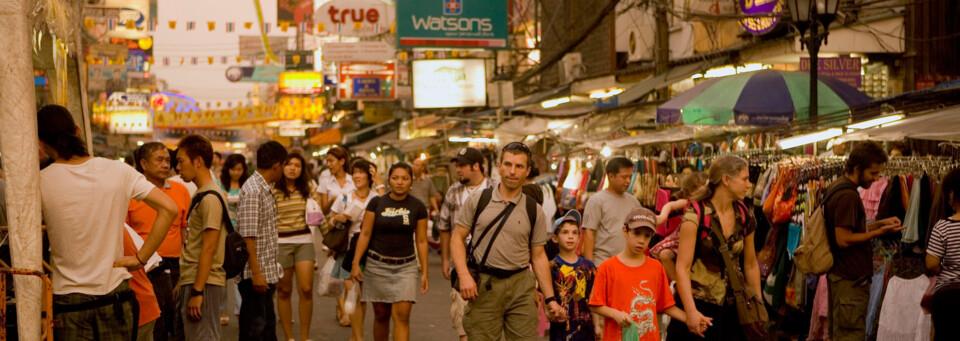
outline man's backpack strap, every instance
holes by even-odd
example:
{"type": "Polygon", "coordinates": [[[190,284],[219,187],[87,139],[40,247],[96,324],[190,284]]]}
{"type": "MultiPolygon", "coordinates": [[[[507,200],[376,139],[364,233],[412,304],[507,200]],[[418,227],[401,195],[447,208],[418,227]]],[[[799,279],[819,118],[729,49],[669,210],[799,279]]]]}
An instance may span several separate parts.
{"type": "Polygon", "coordinates": [[[190,208],[188,210],[187,218],[189,219],[190,213],[191,215],[193,209],[200,203],[205,196],[211,194],[215,196],[219,201],[221,205],[222,211],[222,224],[225,224],[228,233],[234,233],[234,228],[231,221],[229,217],[229,212],[227,207],[220,193],[214,190],[202,192],[195,195],[191,202],[190,208]]]}
{"type": "Polygon", "coordinates": [[[478,205],[474,213],[473,222],[472,226],[470,228],[470,232],[471,240],[470,245],[466,245],[466,251],[469,256],[472,252],[472,248],[473,244],[480,244],[477,241],[475,242],[474,232],[477,224],[479,216],[489,203],[491,199],[492,195],[493,188],[486,188],[482,190],[481,195],[479,199],[478,205]]]}
{"type": "Polygon", "coordinates": [[[528,240],[528,245],[532,245],[533,239],[533,234],[535,229],[537,216],[537,203],[533,198],[529,196],[525,196],[524,201],[525,199],[526,210],[529,220],[530,226],[530,230],[528,240]]]}

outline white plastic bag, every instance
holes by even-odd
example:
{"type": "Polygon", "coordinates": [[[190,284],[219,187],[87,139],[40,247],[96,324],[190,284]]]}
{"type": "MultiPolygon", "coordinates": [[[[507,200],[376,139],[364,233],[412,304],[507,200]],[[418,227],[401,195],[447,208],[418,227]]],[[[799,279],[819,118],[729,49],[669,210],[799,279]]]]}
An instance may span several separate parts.
{"type": "Polygon", "coordinates": [[[352,315],[356,309],[357,303],[357,289],[358,284],[355,284],[347,293],[345,301],[344,310],[345,315],[352,315]]]}
{"type": "Polygon", "coordinates": [[[331,274],[336,262],[334,258],[328,258],[324,266],[321,270],[320,277],[317,289],[317,295],[323,297],[339,297],[343,292],[344,287],[342,279],[333,278],[331,274]]]}

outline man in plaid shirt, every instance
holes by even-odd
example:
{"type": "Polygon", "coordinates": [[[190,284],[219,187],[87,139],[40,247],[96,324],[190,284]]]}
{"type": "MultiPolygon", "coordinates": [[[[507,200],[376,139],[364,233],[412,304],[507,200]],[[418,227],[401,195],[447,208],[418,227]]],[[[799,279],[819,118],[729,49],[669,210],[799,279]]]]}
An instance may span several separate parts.
{"type": "MultiPolygon", "coordinates": [[[[452,160],[455,166],[459,181],[449,188],[445,196],[444,202],[441,208],[438,226],[441,236],[442,271],[445,278],[449,280],[451,275],[450,252],[450,241],[453,224],[465,199],[471,194],[486,188],[494,188],[499,184],[496,180],[485,177],[483,166],[484,158],[481,152],[474,148],[465,148],[460,150],[452,160]]],[[[466,334],[462,325],[462,319],[466,303],[456,289],[452,289],[451,294],[453,305],[451,312],[453,323],[453,328],[457,330],[461,340],[466,340],[466,334]]]]}
{"type": "Polygon", "coordinates": [[[249,253],[249,258],[238,286],[242,299],[239,321],[239,339],[244,340],[276,340],[276,319],[272,297],[280,276],[277,260],[278,254],[278,236],[276,210],[276,204],[271,186],[283,176],[283,163],[287,156],[287,150],[278,142],[271,141],[261,145],[257,152],[257,170],[241,188],[237,216],[238,232],[244,237],[249,253]]]}

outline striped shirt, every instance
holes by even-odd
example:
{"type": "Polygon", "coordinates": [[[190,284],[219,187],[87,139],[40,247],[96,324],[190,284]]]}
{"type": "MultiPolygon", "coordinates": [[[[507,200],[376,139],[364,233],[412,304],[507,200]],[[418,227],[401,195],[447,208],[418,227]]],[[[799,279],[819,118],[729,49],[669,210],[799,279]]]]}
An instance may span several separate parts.
{"type": "Polygon", "coordinates": [[[298,190],[293,191],[286,197],[279,189],[274,188],[272,193],[277,204],[277,220],[278,232],[281,237],[285,235],[297,234],[309,231],[305,220],[306,200],[298,190]]]}
{"type": "MultiPolygon", "coordinates": [[[[259,173],[255,172],[244,184],[241,189],[237,213],[238,232],[245,238],[254,238],[258,263],[261,272],[265,277],[268,284],[278,283],[280,270],[277,264],[278,250],[277,210],[272,188],[259,173]]],[[[242,275],[242,279],[252,279],[252,272],[248,262],[242,275]]]]}
{"type": "Polygon", "coordinates": [[[939,221],[934,227],[931,233],[927,249],[927,254],[940,259],[941,271],[937,279],[936,290],[939,290],[946,285],[954,283],[960,283],[960,222],[948,218],[939,221]]]}

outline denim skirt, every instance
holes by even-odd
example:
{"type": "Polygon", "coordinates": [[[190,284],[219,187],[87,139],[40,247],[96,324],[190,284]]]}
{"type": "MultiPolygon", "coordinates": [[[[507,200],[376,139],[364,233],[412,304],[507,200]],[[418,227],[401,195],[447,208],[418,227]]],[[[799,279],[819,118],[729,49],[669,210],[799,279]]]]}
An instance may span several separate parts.
{"type": "Polygon", "coordinates": [[[387,264],[368,257],[366,261],[366,266],[363,272],[363,300],[367,302],[393,303],[398,302],[415,302],[420,286],[420,278],[415,260],[399,265],[387,264]]]}

